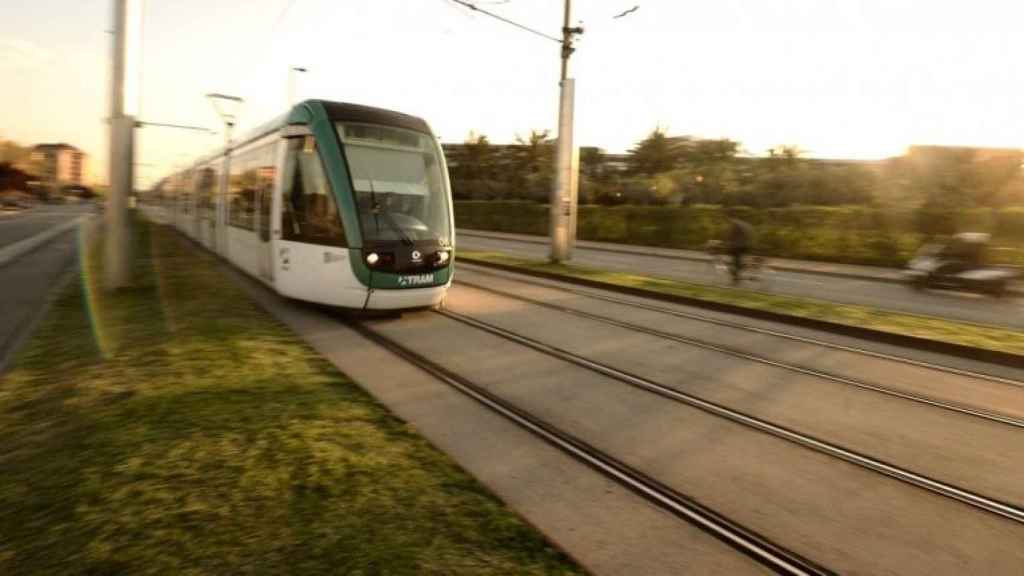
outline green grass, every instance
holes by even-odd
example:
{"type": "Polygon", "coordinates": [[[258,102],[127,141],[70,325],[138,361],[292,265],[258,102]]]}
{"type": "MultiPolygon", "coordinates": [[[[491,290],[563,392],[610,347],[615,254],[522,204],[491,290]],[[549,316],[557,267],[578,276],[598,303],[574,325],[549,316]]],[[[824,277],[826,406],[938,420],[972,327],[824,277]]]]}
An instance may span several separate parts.
{"type": "Polygon", "coordinates": [[[600,270],[586,267],[519,258],[496,252],[463,251],[458,254],[460,260],[468,262],[489,262],[605,283],[615,286],[623,286],[770,311],[914,336],[1019,354],[1024,354],[1024,333],[992,326],[952,321],[934,317],[900,313],[862,306],[841,304],[804,298],[777,295],[735,288],[704,285],[663,278],[600,270]]]}
{"type": "Polygon", "coordinates": [[[92,289],[101,267],[96,247],[90,250],[83,281],[66,289],[0,386],[0,574],[577,574],[580,570],[478,483],[258,307],[219,272],[214,260],[165,228],[137,224],[137,287],[110,295],[92,289]]]}

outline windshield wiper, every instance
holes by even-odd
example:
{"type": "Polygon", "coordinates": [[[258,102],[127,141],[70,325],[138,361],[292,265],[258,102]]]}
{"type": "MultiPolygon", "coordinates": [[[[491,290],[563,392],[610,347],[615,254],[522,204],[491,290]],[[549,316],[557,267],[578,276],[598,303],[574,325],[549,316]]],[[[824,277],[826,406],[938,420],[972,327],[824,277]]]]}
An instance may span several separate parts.
{"type": "MultiPolygon", "coordinates": [[[[388,197],[391,193],[385,193],[385,203],[374,205],[373,212],[376,220],[378,214],[382,215],[385,222],[397,235],[402,243],[410,247],[414,245],[413,241],[393,218],[387,204],[388,197]]],[[[379,234],[379,222],[377,225],[379,234]]]]}
{"type": "MultiPolygon", "coordinates": [[[[383,218],[385,222],[396,234],[403,244],[412,247],[414,243],[398,224],[393,219],[387,206],[388,195],[393,194],[390,192],[385,192],[384,205],[378,202],[373,179],[369,171],[363,170],[365,172],[370,189],[371,201],[371,212],[374,217],[376,233],[379,237],[380,231],[380,220],[379,216],[383,213],[383,218]]],[[[365,168],[363,165],[359,167],[365,168]]]]}

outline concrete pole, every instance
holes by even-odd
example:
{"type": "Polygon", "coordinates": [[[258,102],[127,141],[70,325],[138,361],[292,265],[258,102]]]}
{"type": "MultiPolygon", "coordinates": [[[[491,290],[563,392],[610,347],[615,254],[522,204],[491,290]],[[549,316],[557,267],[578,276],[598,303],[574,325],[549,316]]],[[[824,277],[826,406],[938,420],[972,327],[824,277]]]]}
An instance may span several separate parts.
{"type": "Polygon", "coordinates": [[[570,237],[575,232],[569,229],[573,210],[571,193],[572,171],[574,79],[567,78],[562,80],[559,117],[559,128],[556,153],[556,176],[550,204],[551,262],[558,262],[571,258],[569,251],[570,237]]]}
{"type": "Polygon", "coordinates": [[[104,286],[109,290],[127,287],[131,282],[129,234],[127,228],[127,201],[133,187],[133,138],[135,119],[125,114],[124,92],[126,73],[127,27],[128,23],[127,0],[113,0],[112,80],[111,94],[109,165],[109,190],[106,205],[106,221],[104,275],[104,286]]]}
{"type": "Polygon", "coordinates": [[[561,54],[560,96],[558,137],[556,147],[556,173],[555,184],[550,195],[550,259],[553,263],[571,259],[571,248],[575,243],[575,198],[572,192],[574,177],[573,115],[574,111],[574,80],[567,77],[569,58],[574,50],[572,45],[573,35],[582,33],[582,28],[569,28],[571,13],[571,0],[565,0],[562,49],[561,54]]]}

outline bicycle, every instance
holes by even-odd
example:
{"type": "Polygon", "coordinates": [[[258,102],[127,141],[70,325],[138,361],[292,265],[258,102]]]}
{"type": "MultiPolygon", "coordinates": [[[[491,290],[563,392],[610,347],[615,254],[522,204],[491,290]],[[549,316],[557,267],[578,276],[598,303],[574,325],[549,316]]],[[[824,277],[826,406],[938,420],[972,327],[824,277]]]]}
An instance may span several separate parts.
{"type": "Polygon", "coordinates": [[[705,246],[705,251],[708,255],[711,272],[715,279],[723,283],[728,282],[736,286],[744,281],[763,284],[770,269],[764,256],[750,254],[745,256],[742,270],[738,275],[734,273],[734,267],[733,256],[727,251],[724,242],[716,240],[711,240],[705,246]]]}

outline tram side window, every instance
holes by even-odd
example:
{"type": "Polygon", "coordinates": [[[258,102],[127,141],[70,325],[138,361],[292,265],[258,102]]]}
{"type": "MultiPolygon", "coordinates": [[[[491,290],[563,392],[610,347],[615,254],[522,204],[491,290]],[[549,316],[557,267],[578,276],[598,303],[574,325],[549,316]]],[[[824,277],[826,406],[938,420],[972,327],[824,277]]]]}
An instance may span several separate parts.
{"type": "Polygon", "coordinates": [[[260,148],[256,153],[253,166],[256,171],[257,185],[257,200],[259,212],[259,234],[262,241],[270,241],[270,219],[276,170],[273,144],[268,144],[260,148]]]}
{"type": "Polygon", "coordinates": [[[282,235],[285,240],[332,246],[346,246],[344,231],[336,201],[320,160],[314,137],[290,138],[285,166],[282,205],[282,235]]]}
{"type": "Polygon", "coordinates": [[[238,228],[249,230],[255,230],[256,195],[259,183],[251,152],[247,152],[232,158],[229,191],[229,225],[238,228]]]}
{"type": "Polygon", "coordinates": [[[200,169],[199,173],[197,189],[198,197],[198,212],[201,218],[215,219],[215,209],[214,196],[217,180],[216,170],[212,166],[200,169]]]}

